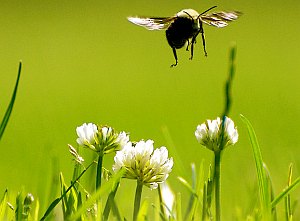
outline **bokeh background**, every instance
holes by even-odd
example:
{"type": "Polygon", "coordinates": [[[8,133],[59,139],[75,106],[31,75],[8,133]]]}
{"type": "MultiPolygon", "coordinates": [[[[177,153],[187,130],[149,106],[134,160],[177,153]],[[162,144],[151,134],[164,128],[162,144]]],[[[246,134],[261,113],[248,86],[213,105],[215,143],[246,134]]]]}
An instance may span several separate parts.
{"type": "MultiPolygon", "coordinates": [[[[195,126],[209,118],[214,119],[222,113],[224,104],[224,85],[228,72],[229,48],[232,42],[236,42],[237,48],[236,73],[233,85],[233,103],[230,116],[238,126],[240,137],[238,144],[226,150],[223,157],[222,191],[223,213],[224,220],[230,220],[238,213],[246,214],[251,211],[256,183],[255,165],[246,129],[239,116],[243,114],[251,121],[256,131],[264,159],[271,173],[276,194],[286,186],[289,163],[294,163],[294,177],[299,176],[300,133],[299,129],[300,97],[299,84],[300,76],[299,47],[300,31],[299,20],[300,2],[291,0],[266,2],[257,0],[251,1],[198,1],[194,0],[184,1],[127,1],[92,1],[21,1],[0,1],[0,88],[0,116],[3,116],[10,100],[16,77],[19,59],[23,61],[23,69],[18,94],[12,115],[0,145],[0,192],[6,188],[15,193],[23,187],[41,200],[42,209],[47,206],[52,174],[61,171],[67,180],[71,179],[73,163],[67,147],[68,143],[76,145],[76,127],[85,122],[108,124],[116,129],[130,132],[131,140],[154,139],[156,148],[169,143],[163,131],[167,130],[182,161],[184,175],[176,165],[169,180],[174,192],[182,191],[183,201],[187,205],[187,191],[176,179],[179,174],[190,181],[190,164],[195,161],[197,168],[203,158],[207,167],[212,160],[212,153],[199,145],[194,136],[195,126]],[[170,68],[175,59],[162,31],[149,31],[129,23],[125,17],[135,15],[170,16],[185,8],[192,8],[200,12],[216,4],[219,10],[240,10],[244,14],[239,20],[222,29],[205,26],[208,57],[204,57],[202,45],[199,37],[193,61],[189,61],[189,53],[184,50],[178,50],[179,66],[170,68]]],[[[124,180],[118,194],[120,202],[127,202],[134,194],[133,182],[124,180]]],[[[105,158],[106,168],[111,166],[113,154],[105,158]]],[[[120,210],[127,216],[132,216],[124,203],[120,210]]],[[[144,198],[153,196],[154,192],[144,191],[144,198]]],[[[293,200],[299,199],[299,190],[292,195],[293,200]]],[[[283,207],[279,206],[279,213],[283,213],[283,207]]]]}

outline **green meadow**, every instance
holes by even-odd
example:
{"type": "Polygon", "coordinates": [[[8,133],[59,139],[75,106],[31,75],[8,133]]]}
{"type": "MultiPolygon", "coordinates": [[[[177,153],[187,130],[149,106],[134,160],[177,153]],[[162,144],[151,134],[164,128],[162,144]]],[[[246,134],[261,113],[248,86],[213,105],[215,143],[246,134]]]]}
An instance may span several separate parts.
{"type": "MultiPolygon", "coordinates": [[[[182,177],[192,185],[192,162],[199,173],[201,164],[205,179],[209,176],[209,168],[213,161],[213,152],[198,143],[194,134],[197,126],[207,120],[222,117],[225,104],[225,86],[230,70],[230,47],[236,45],[235,72],[231,87],[231,107],[228,115],[237,126],[239,138],[236,144],[225,149],[222,156],[221,191],[221,220],[263,220],[255,216],[259,207],[260,192],[255,159],[247,127],[240,115],[244,116],[251,122],[256,134],[263,160],[269,170],[275,198],[288,186],[289,166],[293,164],[292,182],[300,176],[300,92],[299,88],[300,74],[299,49],[300,29],[299,20],[300,2],[290,0],[266,2],[256,0],[252,1],[169,1],[115,1],[64,1],[0,1],[0,89],[0,120],[4,116],[12,95],[17,77],[19,61],[22,61],[22,72],[12,113],[0,142],[0,201],[7,188],[10,204],[15,205],[17,192],[32,193],[35,199],[32,210],[39,201],[38,219],[42,217],[49,206],[61,193],[60,171],[63,175],[66,186],[70,186],[73,175],[74,161],[68,149],[68,143],[77,148],[76,128],[84,123],[92,123],[112,126],[115,130],[128,132],[131,141],[153,140],[155,149],[165,145],[169,151],[169,156],[174,158],[174,165],[167,181],[175,195],[181,194],[182,217],[189,208],[191,192],[177,177],[182,177]],[[185,48],[177,50],[179,62],[176,67],[170,68],[174,61],[172,50],[166,40],[165,31],[149,31],[128,22],[127,17],[136,15],[164,17],[172,16],[182,9],[193,8],[200,13],[215,5],[219,6],[212,11],[237,10],[244,14],[223,29],[205,25],[204,29],[208,56],[204,56],[200,34],[195,45],[193,60],[189,60],[190,54],[185,48]]],[[[136,184],[134,180],[122,179],[116,195],[116,200],[119,211],[128,220],[132,220],[136,184]]],[[[148,202],[149,221],[157,212],[157,191],[144,186],[141,201],[148,202]]],[[[95,186],[96,166],[92,166],[83,176],[80,183],[92,196],[95,186]]],[[[293,212],[293,220],[300,220],[299,186],[289,194],[293,212]]],[[[91,150],[80,148],[80,153],[85,160],[85,167],[97,157],[91,150]]],[[[276,205],[278,220],[287,220],[284,199],[276,205]]],[[[112,171],[115,153],[111,153],[104,156],[103,167],[112,171]]],[[[104,205],[109,191],[106,191],[102,200],[104,205]]],[[[61,203],[54,210],[60,215],[61,203]]],[[[117,220],[111,213],[110,220],[117,220]]],[[[200,215],[194,220],[202,220],[200,215]]],[[[56,219],[49,215],[48,220],[56,219]]]]}

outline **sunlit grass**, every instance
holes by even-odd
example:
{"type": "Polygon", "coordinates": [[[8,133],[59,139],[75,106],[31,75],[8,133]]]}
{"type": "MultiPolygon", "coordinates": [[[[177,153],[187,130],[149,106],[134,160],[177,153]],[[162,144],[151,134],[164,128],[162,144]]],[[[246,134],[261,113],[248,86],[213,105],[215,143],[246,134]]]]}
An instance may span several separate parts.
{"type": "MultiPolygon", "coordinates": [[[[66,181],[64,173],[56,174],[59,178],[60,192],[56,198],[47,200],[53,203],[47,205],[47,210],[41,211],[39,203],[39,196],[33,196],[22,189],[17,193],[4,190],[0,205],[0,220],[112,220],[203,220],[222,220],[222,210],[226,199],[221,197],[221,182],[223,178],[221,167],[221,153],[225,154],[226,124],[226,120],[231,108],[233,78],[235,74],[235,64],[236,50],[233,46],[230,52],[230,60],[228,80],[225,85],[225,107],[221,116],[222,121],[218,128],[221,132],[215,135],[220,139],[217,145],[218,149],[212,149],[216,156],[208,168],[204,168],[204,161],[200,159],[199,169],[193,166],[191,179],[181,168],[181,177],[175,174],[171,176],[178,176],[178,182],[185,186],[188,191],[188,201],[183,202],[181,198],[183,193],[174,190],[169,182],[169,187],[162,186],[167,176],[164,170],[156,175],[153,180],[144,178],[153,174],[149,165],[154,166],[158,162],[166,163],[166,159],[162,160],[152,151],[144,163],[147,164],[149,170],[143,171],[135,171],[142,163],[146,154],[135,158],[123,159],[125,163],[119,165],[127,165],[115,173],[111,168],[102,168],[102,162],[105,154],[113,154],[120,149],[118,141],[119,133],[109,135],[107,127],[97,126],[100,132],[95,136],[78,135],[81,140],[79,147],[73,149],[69,145],[74,161],[74,168],[72,180],[66,181]],[[129,192],[136,193],[135,202],[126,202],[132,206],[132,217],[125,217],[122,213],[122,206],[115,199],[115,195],[129,192]],[[142,198],[142,188],[153,188],[152,193],[157,197],[155,202],[142,198]],[[121,183],[126,182],[125,177],[132,179],[137,179],[137,187],[133,186],[128,190],[122,189],[121,183]],[[84,162],[79,153],[83,151],[90,151],[94,151],[94,159],[89,162],[84,162]],[[82,184],[84,179],[95,184],[95,188],[90,190],[82,184]],[[93,180],[88,177],[86,172],[95,166],[96,170],[93,180]],[[169,196],[163,195],[167,188],[169,196]],[[129,167],[127,163],[126,159],[131,163],[129,167]],[[167,201],[172,198],[172,202],[167,201]]],[[[258,202],[251,202],[256,206],[251,213],[243,215],[236,220],[277,220],[277,206],[280,202],[286,207],[283,216],[288,221],[293,220],[293,215],[295,211],[292,191],[300,184],[300,176],[293,181],[292,174],[292,166],[290,166],[287,176],[287,185],[278,193],[273,187],[271,176],[264,161],[256,134],[250,122],[245,116],[240,115],[248,132],[254,158],[257,177],[258,202]]],[[[18,76],[12,98],[2,122],[0,131],[2,135],[10,117],[16,96],[21,70],[21,62],[20,64],[18,76]]],[[[168,128],[164,128],[163,132],[170,146],[166,145],[170,149],[175,148],[172,144],[172,138],[168,132],[168,128]]],[[[172,151],[174,155],[166,157],[173,157],[175,166],[178,162],[179,168],[182,163],[179,155],[172,151]]],[[[133,142],[130,148],[134,148],[137,142],[133,142]]],[[[224,209],[232,209],[234,215],[233,206],[224,209]]],[[[275,176],[283,176],[283,174],[275,174],[275,176]]],[[[120,158],[115,157],[115,162],[120,158]]],[[[161,153],[161,158],[165,157],[161,153]]],[[[166,165],[162,164],[160,168],[166,165]]]]}

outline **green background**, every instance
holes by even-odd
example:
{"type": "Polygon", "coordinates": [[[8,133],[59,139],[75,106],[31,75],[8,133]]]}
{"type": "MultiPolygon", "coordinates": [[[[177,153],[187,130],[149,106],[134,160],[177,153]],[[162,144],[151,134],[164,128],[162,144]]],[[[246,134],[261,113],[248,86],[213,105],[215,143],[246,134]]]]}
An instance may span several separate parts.
{"type": "MultiPolygon", "coordinates": [[[[294,177],[299,176],[300,155],[299,124],[300,103],[299,76],[300,72],[299,51],[300,28],[299,21],[300,2],[291,0],[266,2],[260,1],[127,1],[0,1],[0,88],[0,116],[3,116],[10,99],[16,77],[19,59],[24,61],[20,85],[13,113],[0,144],[0,191],[9,190],[15,192],[23,187],[40,199],[42,210],[48,205],[47,192],[53,170],[62,171],[67,181],[71,178],[73,163],[67,147],[68,143],[76,145],[76,127],[85,122],[108,124],[116,129],[130,132],[131,140],[154,139],[156,148],[168,144],[162,128],[167,128],[181,158],[186,174],[181,174],[177,162],[169,180],[174,191],[182,191],[184,204],[187,204],[187,190],[175,179],[179,174],[190,180],[190,164],[195,161],[197,168],[203,158],[207,167],[212,159],[212,153],[197,143],[194,134],[197,125],[208,119],[214,119],[222,113],[224,104],[224,84],[228,73],[229,47],[233,41],[237,46],[236,74],[233,84],[233,103],[230,115],[239,129],[239,142],[225,151],[222,170],[222,188],[223,216],[229,220],[240,210],[247,214],[251,205],[256,178],[254,162],[246,129],[239,116],[243,114],[251,121],[256,131],[264,159],[271,173],[276,194],[286,186],[289,162],[294,163],[294,177]],[[238,10],[243,12],[242,18],[223,29],[205,26],[205,30],[208,58],[204,57],[200,37],[196,45],[194,59],[189,61],[189,52],[178,50],[179,66],[170,68],[175,59],[162,31],[149,31],[129,23],[125,17],[134,15],[171,16],[185,8],[192,8],[200,12],[216,4],[219,10],[238,10]]],[[[124,180],[118,194],[121,202],[133,198],[133,182],[124,180]]],[[[106,168],[111,166],[113,154],[105,158],[106,168]]],[[[123,203],[121,210],[129,218],[131,214],[123,203]]],[[[150,197],[155,194],[146,190],[144,197],[150,197]]],[[[293,199],[299,199],[299,190],[293,195],[293,199]]],[[[281,205],[279,213],[284,212],[281,205]]]]}

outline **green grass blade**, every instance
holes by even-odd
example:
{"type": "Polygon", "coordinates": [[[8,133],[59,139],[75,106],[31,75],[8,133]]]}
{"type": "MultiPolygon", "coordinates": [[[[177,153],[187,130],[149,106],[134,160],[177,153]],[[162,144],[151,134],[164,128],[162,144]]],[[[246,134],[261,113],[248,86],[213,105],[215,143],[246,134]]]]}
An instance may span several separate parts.
{"type": "Polygon", "coordinates": [[[120,170],[119,172],[112,177],[109,181],[102,185],[101,186],[96,192],[92,194],[88,200],[70,217],[67,219],[72,221],[78,219],[81,215],[82,214],[95,203],[97,199],[98,199],[110,190],[111,190],[112,185],[118,181],[119,180],[120,180],[123,175],[125,171],[126,170],[120,170]]]}
{"type": "Polygon", "coordinates": [[[115,183],[114,185],[113,183],[113,188],[112,188],[110,193],[107,199],[103,214],[104,219],[105,220],[103,221],[108,220],[109,214],[111,209],[115,203],[114,199],[119,186],[119,183],[115,183]]]}
{"type": "Polygon", "coordinates": [[[206,182],[204,182],[203,189],[202,208],[202,221],[206,221],[207,213],[207,186],[206,182]]]}
{"type": "Polygon", "coordinates": [[[271,216],[270,195],[268,180],[265,171],[262,156],[258,142],[255,132],[251,124],[247,118],[242,115],[240,115],[243,121],[247,127],[248,132],[254,156],[258,181],[259,196],[260,198],[261,210],[263,218],[263,220],[270,220],[271,216]]]}
{"type": "MultiPolygon", "coordinates": [[[[292,216],[291,199],[290,194],[287,194],[286,198],[285,196],[285,206],[286,220],[289,221],[292,216]]],[[[288,184],[286,185],[290,186],[292,182],[292,178],[293,166],[291,163],[289,167],[288,180],[288,184]]]]}
{"type": "Polygon", "coordinates": [[[76,180],[74,180],[65,192],[58,198],[53,201],[47,209],[43,216],[40,220],[41,221],[45,220],[49,215],[52,211],[57,205],[66,195],[74,186],[76,183],[82,176],[94,163],[95,162],[90,163],[86,168],[86,169],[83,170],[76,180]]]}
{"type": "Polygon", "coordinates": [[[235,64],[236,50],[236,46],[235,44],[231,47],[230,51],[230,55],[229,62],[230,62],[228,79],[227,80],[225,86],[225,105],[224,110],[222,115],[223,123],[224,123],[225,116],[228,116],[230,109],[232,100],[231,99],[231,90],[233,79],[235,72],[235,64]]]}
{"type": "Polygon", "coordinates": [[[16,197],[16,201],[15,214],[15,220],[18,221],[22,221],[23,219],[22,214],[23,216],[23,202],[24,198],[22,192],[19,192],[16,197]]]}
{"type": "Polygon", "coordinates": [[[148,220],[147,216],[148,212],[149,203],[146,199],[142,204],[140,209],[139,210],[137,218],[138,221],[147,220],[148,220]]]}
{"type": "Polygon", "coordinates": [[[180,182],[188,189],[191,194],[196,195],[196,193],[194,189],[192,187],[185,179],[181,177],[177,177],[180,182]]]}
{"type": "Polygon", "coordinates": [[[196,180],[196,186],[195,193],[197,197],[196,198],[194,197],[193,205],[192,208],[192,212],[190,218],[191,220],[195,220],[198,214],[197,213],[200,200],[203,196],[203,188],[202,190],[204,183],[204,160],[202,160],[199,169],[198,174],[196,180]]]}
{"type": "Polygon", "coordinates": [[[283,199],[292,191],[296,189],[295,188],[300,184],[300,177],[299,177],[292,183],[291,184],[291,185],[285,188],[271,203],[272,208],[274,207],[283,199]]]}
{"type": "Polygon", "coordinates": [[[1,123],[0,128],[0,141],[3,135],[9,119],[11,115],[15,100],[19,83],[20,75],[21,77],[22,62],[20,62],[19,65],[18,73],[16,82],[12,97],[8,107],[1,123]]]}
{"type": "Polygon", "coordinates": [[[176,196],[175,204],[176,206],[176,215],[177,221],[182,221],[182,205],[181,198],[181,194],[178,192],[176,196]]]}
{"type": "Polygon", "coordinates": [[[40,208],[39,200],[37,198],[36,202],[35,207],[33,214],[33,219],[34,221],[38,221],[39,210],[40,208]]]}
{"type": "Polygon", "coordinates": [[[3,197],[0,203],[0,220],[4,220],[4,217],[7,205],[8,195],[8,190],[6,189],[4,193],[3,197]]]}

